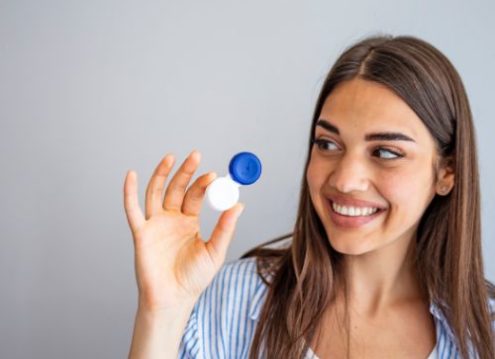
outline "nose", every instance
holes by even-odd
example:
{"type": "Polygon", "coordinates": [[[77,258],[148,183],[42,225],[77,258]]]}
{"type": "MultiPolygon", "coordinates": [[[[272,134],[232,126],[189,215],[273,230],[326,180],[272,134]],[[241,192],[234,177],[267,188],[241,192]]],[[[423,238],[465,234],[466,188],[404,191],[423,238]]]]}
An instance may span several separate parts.
{"type": "Polygon", "coordinates": [[[359,191],[364,192],[368,190],[369,184],[368,170],[364,161],[357,154],[345,153],[336,164],[335,167],[329,176],[329,185],[335,188],[342,193],[350,193],[354,191],[359,191]]]}

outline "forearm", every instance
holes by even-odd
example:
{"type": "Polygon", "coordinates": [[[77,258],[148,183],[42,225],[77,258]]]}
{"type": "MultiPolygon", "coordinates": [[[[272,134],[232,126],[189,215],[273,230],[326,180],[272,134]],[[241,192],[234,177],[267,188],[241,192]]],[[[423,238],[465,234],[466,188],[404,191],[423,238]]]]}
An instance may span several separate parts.
{"type": "Polygon", "coordinates": [[[157,312],[150,311],[143,308],[139,307],[136,314],[134,330],[129,356],[129,359],[177,359],[180,342],[185,328],[193,308],[194,302],[185,303],[179,307],[157,312]]]}

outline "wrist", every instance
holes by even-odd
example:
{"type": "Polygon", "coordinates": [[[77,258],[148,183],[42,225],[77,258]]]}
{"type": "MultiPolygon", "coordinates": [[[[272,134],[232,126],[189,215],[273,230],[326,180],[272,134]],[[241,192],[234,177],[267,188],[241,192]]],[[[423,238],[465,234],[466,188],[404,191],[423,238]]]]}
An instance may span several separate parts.
{"type": "Polygon", "coordinates": [[[154,305],[140,299],[138,302],[138,313],[150,318],[155,317],[157,318],[170,316],[171,314],[176,316],[182,313],[190,313],[195,304],[197,299],[192,298],[183,300],[179,303],[172,305],[154,305]]]}

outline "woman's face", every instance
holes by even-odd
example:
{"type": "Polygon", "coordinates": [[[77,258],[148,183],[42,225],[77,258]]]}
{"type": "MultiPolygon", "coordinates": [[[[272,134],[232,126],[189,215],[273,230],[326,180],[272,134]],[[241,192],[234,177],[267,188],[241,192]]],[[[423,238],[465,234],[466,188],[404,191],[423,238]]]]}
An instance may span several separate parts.
{"type": "MultiPolygon", "coordinates": [[[[414,235],[421,217],[440,185],[435,176],[437,156],[433,137],[414,111],[399,97],[385,86],[366,80],[356,78],[338,85],[325,101],[314,133],[315,143],[312,148],[310,163],[306,174],[312,202],[325,228],[332,247],[339,252],[347,254],[363,254],[402,239],[409,241],[414,235]]],[[[447,172],[440,171],[440,179],[447,172]]]]}

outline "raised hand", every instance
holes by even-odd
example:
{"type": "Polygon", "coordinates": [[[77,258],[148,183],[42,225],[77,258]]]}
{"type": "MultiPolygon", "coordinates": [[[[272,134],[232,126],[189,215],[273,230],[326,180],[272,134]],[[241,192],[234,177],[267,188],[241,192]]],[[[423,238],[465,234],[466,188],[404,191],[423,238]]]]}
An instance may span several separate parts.
{"type": "Polygon", "coordinates": [[[226,253],[233,236],[238,218],[244,207],[240,202],[221,214],[209,239],[205,242],[200,236],[199,216],[206,188],[215,179],[216,174],[212,172],[204,174],[196,179],[192,185],[187,188],[190,181],[199,164],[201,154],[194,150],[186,159],[171,179],[162,200],[163,189],[175,161],[173,155],[169,154],[159,163],[150,179],[146,192],[145,216],[139,205],[137,190],[137,174],[133,171],[128,171],[124,185],[124,207],[133,238],[135,251],[135,268],[139,294],[139,305],[148,310],[158,310],[177,307],[181,302],[195,300],[209,284],[224,262],[226,253]]]}

